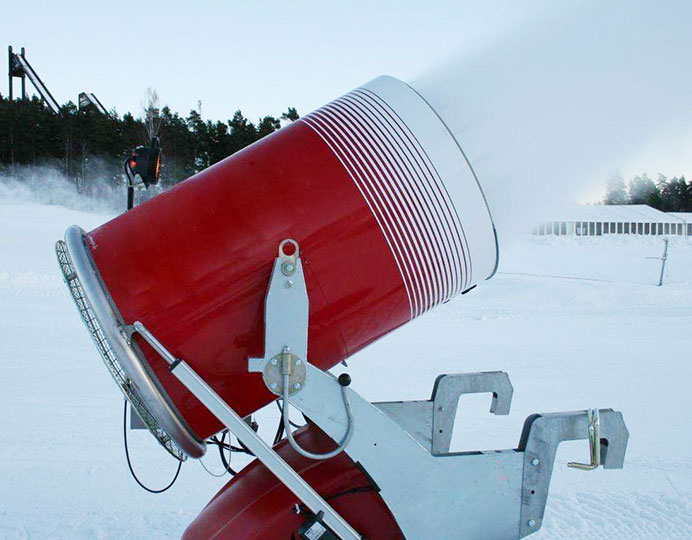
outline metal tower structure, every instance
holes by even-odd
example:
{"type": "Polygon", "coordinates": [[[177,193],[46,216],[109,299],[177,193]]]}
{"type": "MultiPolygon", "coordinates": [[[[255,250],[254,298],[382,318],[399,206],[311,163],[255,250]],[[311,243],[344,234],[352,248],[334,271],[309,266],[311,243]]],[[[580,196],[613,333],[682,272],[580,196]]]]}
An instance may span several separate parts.
{"type": "Polygon", "coordinates": [[[54,113],[58,114],[60,107],[58,103],[48,89],[45,84],[27,60],[25,56],[25,48],[21,47],[21,53],[17,54],[13,52],[12,46],[8,46],[8,62],[9,70],[8,74],[9,84],[9,97],[11,102],[13,99],[13,78],[20,78],[22,82],[22,99],[26,99],[26,78],[28,77],[31,82],[42,99],[54,113]]]}
{"type": "Polygon", "coordinates": [[[79,109],[81,110],[87,108],[92,107],[108,117],[110,115],[104,106],[93,93],[81,92],[78,97],[79,109]]]}

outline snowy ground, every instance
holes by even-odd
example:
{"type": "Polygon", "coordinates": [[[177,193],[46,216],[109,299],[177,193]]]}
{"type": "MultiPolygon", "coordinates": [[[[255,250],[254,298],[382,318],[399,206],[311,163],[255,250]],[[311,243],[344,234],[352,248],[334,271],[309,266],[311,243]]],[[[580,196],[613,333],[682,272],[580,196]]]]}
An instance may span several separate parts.
{"type": "MultiPolygon", "coordinates": [[[[658,262],[644,257],[661,255],[662,243],[657,238],[540,239],[522,238],[503,247],[500,273],[476,291],[433,312],[368,348],[349,361],[355,388],[372,400],[428,398],[436,375],[445,372],[507,370],[515,387],[513,410],[507,418],[490,416],[488,396],[462,397],[453,450],[516,447],[524,418],[531,413],[581,409],[596,406],[622,410],[631,433],[625,470],[585,473],[566,468],[566,461],[587,459],[586,442],[563,444],[558,454],[544,527],[533,539],[692,539],[692,457],[689,412],[691,408],[692,242],[673,238],[665,286],[657,288],[658,262]]],[[[176,487],[161,496],[140,491],[128,474],[122,448],[122,397],[101,363],[60,280],[52,245],[73,222],[89,230],[109,217],[4,198],[0,200],[0,528],[0,538],[176,538],[225,480],[209,477],[197,462],[185,463],[176,487]]],[[[170,480],[176,466],[146,432],[131,433],[132,460],[145,481],[160,487],[170,480]]],[[[275,427],[275,410],[260,412],[261,431],[269,438],[275,427]]],[[[219,463],[207,457],[208,467],[218,471],[219,463]]]]}

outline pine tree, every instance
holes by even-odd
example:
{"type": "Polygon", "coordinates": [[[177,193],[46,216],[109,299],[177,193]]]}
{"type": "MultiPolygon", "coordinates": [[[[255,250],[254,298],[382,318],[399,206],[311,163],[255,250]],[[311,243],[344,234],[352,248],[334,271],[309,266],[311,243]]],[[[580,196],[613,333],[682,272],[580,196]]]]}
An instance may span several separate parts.
{"type": "Polygon", "coordinates": [[[251,144],[257,140],[257,132],[254,124],[244,117],[241,111],[237,110],[232,119],[228,120],[228,124],[230,128],[231,146],[230,144],[231,154],[251,144]]]}
{"type": "Polygon", "coordinates": [[[618,205],[627,204],[628,200],[626,185],[622,177],[618,175],[609,180],[606,187],[606,195],[604,200],[604,204],[611,205],[618,205]]]}
{"type": "Polygon", "coordinates": [[[640,176],[636,176],[629,182],[629,204],[642,204],[654,206],[655,208],[659,208],[662,206],[660,193],[655,183],[645,173],[640,176]]]}
{"type": "Polygon", "coordinates": [[[270,134],[277,130],[281,128],[280,120],[270,116],[266,116],[260,120],[257,127],[257,137],[258,139],[270,134]]]}
{"type": "Polygon", "coordinates": [[[299,115],[295,107],[289,107],[286,112],[284,112],[281,116],[281,120],[286,120],[291,122],[295,121],[299,119],[299,115]]]}
{"type": "Polygon", "coordinates": [[[78,189],[94,193],[105,183],[117,184],[123,181],[122,172],[123,163],[136,146],[148,143],[149,135],[158,135],[161,139],[163,157],[161,183],[165,186],[174,184],[225,158],[280,128],[281,120],[294,120],[299,117],[295,108],[291,108],[278,119],[272,116],[262,117],[256,127],[238,111],[226,122],[205,121],[201,114],[201,106],[184,118],[165,107],[160,107],[158,95],[150,88],[143,103],[141,119],[126,112],[121,118],[114,109],[110,115],[103,115],[94,110],[81,110],[72,102],[65,103],[56,116],[37,96],[25,101],[17,100],[11,103],[7,97],[0,95],[0,172],[12,174],[17,165],[54,165],[73,181],[78,189]]]}

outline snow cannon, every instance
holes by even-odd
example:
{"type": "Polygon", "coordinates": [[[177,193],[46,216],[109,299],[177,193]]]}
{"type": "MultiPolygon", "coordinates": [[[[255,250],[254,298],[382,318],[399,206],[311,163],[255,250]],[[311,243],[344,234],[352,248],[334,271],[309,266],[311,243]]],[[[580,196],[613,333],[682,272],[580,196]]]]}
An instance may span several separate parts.
{"type": "Polygon", "coordinates": [[[470,290],[494,274],[498,263],[497,239],[491,215],[476,175],[457,140],[425,99],[406,83],[382,76],[345,95],[88,233],[73,225],[56,248],[64,278],[100,355],[138,417],[176,459],[201,458],[211,436],[227,429],[256,458],[216,495],[184,533],[185,539],[224,538],[239,540],[278,538],[312,540],[469,538],[493,540],[518,539],[541,527],[557,445],[564,440],[589,439],[589,460],[576,468],[622,468],[628,435],[621,413],[608,409],[533,415],[526,420],[517,448],[488,452],[451,452],[450,447],[458,400],[463,393],[491,393],[491,413],[508,415],[513,389],[506,372],[444,374],[437,377],[429,400],[370,403],[351,388],[348,374],[337,377],[327,371],[366,346],[432,308],[470,290]],[[285,439],[268,445],[250,425],[249,416],[272,401],[280,401],[285,439]],[[308,423],[294,432],[288,414],[292,407],[302,412],[308,423]]]}

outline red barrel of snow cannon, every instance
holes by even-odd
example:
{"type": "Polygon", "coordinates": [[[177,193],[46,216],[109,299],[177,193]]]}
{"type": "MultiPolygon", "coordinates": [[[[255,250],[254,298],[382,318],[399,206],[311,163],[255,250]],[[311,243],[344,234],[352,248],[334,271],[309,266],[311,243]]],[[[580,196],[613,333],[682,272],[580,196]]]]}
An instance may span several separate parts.
{"type": "Polygon", "coordinates": [[[242,417],[255,411],[276,397],[265,387],[260,374],[248,372],[248,358],[263,356],[264,299],[279,244],[287,237],[298,241],[310,300],[309,361],[325,370],[411,319],[493,275],[498,260],[495,230],[481,188],[457,141],[427,102],[407,84],[390,77],[379,77],[94,230],[88,233],[72,226],[57,249],[63,273],[99,351],[122,390],[158,439],[178,458],[202,456],[205,440],[222,426],[170,373],[167,364],[138,336],[130,341],[122,328],[140,320],[175,356],[186,360],[242,417]]]}

